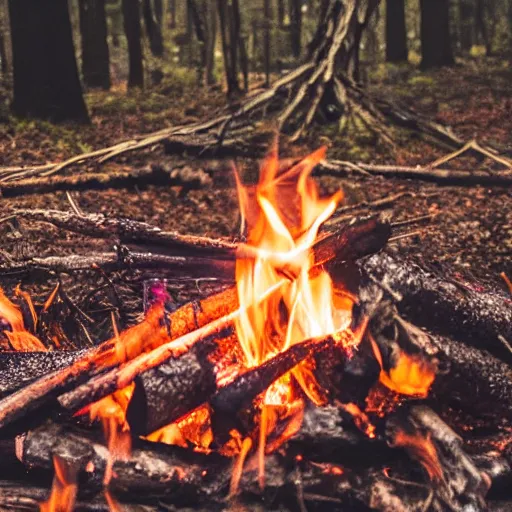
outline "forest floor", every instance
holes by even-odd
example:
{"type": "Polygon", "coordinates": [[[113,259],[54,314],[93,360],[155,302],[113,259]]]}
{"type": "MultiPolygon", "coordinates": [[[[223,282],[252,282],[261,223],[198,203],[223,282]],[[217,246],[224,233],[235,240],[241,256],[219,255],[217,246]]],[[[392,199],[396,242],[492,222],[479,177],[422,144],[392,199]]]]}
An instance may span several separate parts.
{"type": "MultiPolygon", "coordinates": [[[[430,264],[442,264],[445,272],[471,274],[506,289],[499,275],[503,271],[512,279],[512,194],[510,189],[495,187],[442,186],[426,182],[355,175],[351,179],[319,178],[323,192],[331,192],[341,186],[345,194],[344,205],[383,197],[402,191],[412,192],[393,204],[393,220],[400,221],[428,214],[436,214],[430,223],[419,226],[415,235],[394,243],[402,251],[430,264]]],[[[86,95],[93,124],[85,127],[55,126],[46,123],[8,118],[0,128],[0,165],[28,165],[62,160],[77,153],[103,147],[142,133],[211,117],[226,103],[221,90],[196,90],[187,74],[146,91],[125,94],[120,88],[107,92],[96,92],[86,95]]],[[[471,62],[461,66],[425,74],[408,68],[382,67],[373,79],[371,87],[386,95],[406,103],[418,111],[449,125],[462,137],[512,148],[512,101],[511,96],[512,70],[497,62],[471,62]]],[[[182,233],[235,238],[238,231],[238,204],[230,162],[215,163],[215,169],[210,185],[183,193],[182,189],[149,186],[132,189],[72,192],[73,199],[85,213],[99,212],[146,221],[162,228],[182,233]]],[[[299,146],[290,147],[283,141],[281,153],[283,157],[302,155],[320,145],[328,144],[328,157],[348,160],[406,165],[425,164],[447,153],[409,133],[397,134],[397,145],[392,147],[363,132],[340,134],[336,125],[313,128],[308,140],[299,146]]],[[[95,240],[63,231],[42,223],[21,221],[0,223],[3,252],[15,258],[47,255],[86,254],[92,250],[112,251],[114,240],[95,240]]],[[[123,167],[137,168],[156,161],[207,169],[213,162],[166,156],[160,147],[153,152],[133,153],[103,166],[106,171],[123,167]]],[[[64,192],[55,192],[0,200],[0,217],[5,217],[15,208],[46,208],[70,210],[70,203],[64,192]]],[[[25,277],[22,281],[25,290],[44,295],[56,282],[36,287],[25,277]]],[[[258,161],[235,162],[254,177],[258,161]]],[[[20,280],[16,277],[3,285],[9,287],[20,280]]]]}

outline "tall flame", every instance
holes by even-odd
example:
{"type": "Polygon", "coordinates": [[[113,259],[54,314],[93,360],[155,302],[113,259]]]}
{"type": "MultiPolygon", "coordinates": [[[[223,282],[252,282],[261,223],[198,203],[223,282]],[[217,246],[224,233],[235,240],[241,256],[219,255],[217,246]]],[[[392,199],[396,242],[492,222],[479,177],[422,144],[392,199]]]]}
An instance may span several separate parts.
{"type": "MultiPolygon", "coordinates": [[[[279,169],[277,153],[275,148],[262,164],[259,182],[253,191],[237,182],[243,223],[247,228],[247,245],[254,249],[249,252],[257,257],[238,257],[236,265],[236,279],[240,305],[247,308],[236,321],[237,334],[249,367],[257,366],[274,355],[305,339],[327,335],[348,327],[351,319],[350,308],[339,310],[333,306],[333,286],[330,276],[326,271],[310,272],[314,264],[313,246],[321,226],[334,212],[342,196],[341,191],[325,199],[320,198],[318,189],[311,175],[313,169],[325,156],[325,148],[321,148],[284,173],[278,174],[279,169]],[[268,299],[261,301],[262,294],[285,277],[289,281],[268,299]]],[[[322,402],[322,397],[305,362],[292,371],[293,375],[309,398],[317,404],[322,402]]],[[[290,399],[290,380],[289,376],[270,388],[265,395],[265,404],[279,405],[290,399]]]]}

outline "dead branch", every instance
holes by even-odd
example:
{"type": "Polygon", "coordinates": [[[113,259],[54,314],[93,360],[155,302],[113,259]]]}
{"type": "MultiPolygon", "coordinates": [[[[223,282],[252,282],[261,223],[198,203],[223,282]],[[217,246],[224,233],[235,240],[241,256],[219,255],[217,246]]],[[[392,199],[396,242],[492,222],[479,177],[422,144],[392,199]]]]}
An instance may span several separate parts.
{"type": "Polygon", "coordinates": [[[320,175],[328,175],[342,177],[352,176],[358,169],[370,174],[396,178],[409,179],[416,179],[434,182],[445,185],[460,185],[464,186],[483,185],[494,185],[508,187],[512,185],[512,171],[457,170],[433,168],[429,166],[418,166],[416,167],[370,164],[360,162],[356,164],[357,169],[354,169],[354,164],[345,161],[329,160],[321,163],[318,167],[316,172],[320,175]]]}

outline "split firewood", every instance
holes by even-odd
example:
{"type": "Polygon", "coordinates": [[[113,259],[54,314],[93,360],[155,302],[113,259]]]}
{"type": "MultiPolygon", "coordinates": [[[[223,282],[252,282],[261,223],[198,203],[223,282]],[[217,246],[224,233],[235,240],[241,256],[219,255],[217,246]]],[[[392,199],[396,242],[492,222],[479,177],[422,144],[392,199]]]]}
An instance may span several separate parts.
{"type": "MultiPolygon", "coordinates": [[[[167,317],[162,309],[153,311],[142,323],[123,332],[118,339],[114,338],[93,349],[70,366],[60,371],[54,372],[21,389],[0,401],[0,429],[48,402],[58,395],[87,380],[102,371],[153,347],[167,343],[222,317],[226,319],[203,333],[198,333],[190,338],[186,343],[194,343],[229,326],[228,316],[238,308],[236,288],[230,288],[220,293],[202,300],[189,303],[167,317]]],[[[334,233],[328,234],[321,238],[314,247],[315,265],[322,265],[334,258],[338,261],[351,260],[374,252],[384,245],[389,236],[389,223],[374,217],[360,222],[355,222],[334,233]]],[[[95,381],[95,389],[101,389],[100,382],[110,382],[106,387],[112,392],[120,386],[114,371],[95,381]]],[[[165,349],[161,353],[157,363],[153,361],[153,366],[158,366],[174,353],[165,349]]],[[[140,371],[125,370],[123,381],[129,373],[131,379],[150,367],[141,367],[140,371]]]]}
{"type": "Polygon", "coordinates": [[[391,293],[397,302],[398,310],[407,318],[416,324],[438,333],[472,345],[477,348],[487,351],[512,365],[512,353],[507,345],[512,339],[512,302],[510,298],[496,290],[488,291],[481,284],[455,281],[442,276],[438,273],[421,267],[404,258],[386,253],[380,253],[369,258],[360,264],[361,272],[375,282],[379,283],[385,291],[391,293]]]}

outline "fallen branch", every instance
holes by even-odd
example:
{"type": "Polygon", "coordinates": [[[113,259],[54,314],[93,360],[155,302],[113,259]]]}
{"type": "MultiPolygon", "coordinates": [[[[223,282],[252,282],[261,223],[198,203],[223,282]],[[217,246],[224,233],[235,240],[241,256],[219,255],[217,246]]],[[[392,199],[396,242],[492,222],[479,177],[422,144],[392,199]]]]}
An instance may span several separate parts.
{"type": "Polygon", "coordinates": [[[40,194],[59,191],[88,190],[102,190],[112,188],[124,188],[145,187],[149,185],[162,186],[185,186],[189,188],[198,188],[203,186],[203,179],[198,176],[180,172],[179,168],[169,171],[159,166],[153,166],[140,169],[126,169],[103,172],[83,172],[65,176],[44,176],[28,178],[15,181],[0,182],[0,193],[2,197],[15,197],[30,194],[40,194]]]}
{"type": "Polygon", "coordinates": [[[349,162],[334,160],[329,160],[321,163],[318,167],[316,172],[320,175],[328,175],[340,177],[344,177],[353,176],[358,170],[373,175],[378,175],[389,177],[407,179],[416,179],[434,182],[446,185],[460,185],[464,186],[481,185],[512,186],[512,171],[457,170],[433,168],[426,166],[409,167],[405,166],[369,164],[360,162],[353,164],[349,162]]]}

